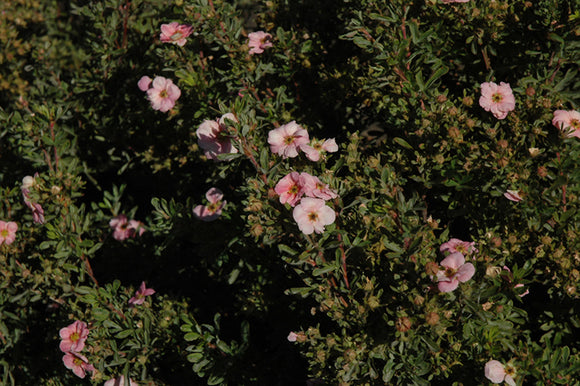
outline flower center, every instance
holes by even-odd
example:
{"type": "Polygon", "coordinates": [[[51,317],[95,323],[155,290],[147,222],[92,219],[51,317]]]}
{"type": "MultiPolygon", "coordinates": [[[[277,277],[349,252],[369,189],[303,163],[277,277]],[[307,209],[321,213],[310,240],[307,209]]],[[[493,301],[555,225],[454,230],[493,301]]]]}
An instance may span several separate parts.
{"type": "Polygon", "coordinates": [[[449,278],[454,276],[456,272],[456,270],[452,268],[448,267],[445,270],[445,276],[449,278]]]}
{"type": "Polygon", "coordinates": [[[288,192],[294,195],[295,195],[299,192],[299,188],[297,184],[293,185],[289,188],[288,192]]]}
{"type": "Polygon", "coordinates": [[[71,337],[69,337],[72,342],[75,342],[79,340],[80,338],[79,334],[76,332],[73,333],[69,336],[71,337]]]}
{"type": "Polygon", "coordinates": [[[571,126],[576,129],[580,129],[580,120],[574,119],[573,118],[570,122],[570,126],[571,126]]]}
{"type": "Polygon", "coordinates": [[[6,229],[2,229],[4,230],[0,231],[0,237],[7,238],[9,234],[8,230],[6,229]]]}
{"type": "Polygon", "coordinates": [[[174,33],[171,37],[171,39],[174,41],[176,41],[182,38],[183,36],[183,34],[179,32],[174,33]]]}
{"type": "Polygon", "coordinates": [[[166,90],[162,90],[159,95],[160,95],[161,98],[167,98],[168,96],[168,94],[166,90]]]}
{"type": "Polygon", "coordinates": [[[292,136],[288,136],[284,138],[284,144],[286,145],[290,145],[294,142],[295,138],[292,136]]]}
{"type": "Polygon", "coordinates": [[[221,203],[222,202],[219,202],[215,203],[211,203],[208,205],[207,206],[208,211],[211,213],[215,213],[218,209],[221,203]]]}
{"type": "Polygon", "coordinates": [[[457,251],[463,254],[465,254],[467,251],[466,247],[463,245],[457,245],[455,248],[457,251]]]}
{"type": "Polygon", "coordinates": [[[83,360],[77,357],[75,357],[73,361],[73,364],[76,366],[80,366],[84,363],[83,360]]]}
{"type": "Polygon", "coordinates": [[[318,218],[318,214],[315,212],[310,212],[308,215],[308,219],[312,222],[316,221],[318,218]]]}
{"type": "Polygon", "coordinates": [[[492,101],[496,103],[498,103],[502,101],[503,99],[503,97],[501,93],[494,93],[492,96],[492,101]]]}

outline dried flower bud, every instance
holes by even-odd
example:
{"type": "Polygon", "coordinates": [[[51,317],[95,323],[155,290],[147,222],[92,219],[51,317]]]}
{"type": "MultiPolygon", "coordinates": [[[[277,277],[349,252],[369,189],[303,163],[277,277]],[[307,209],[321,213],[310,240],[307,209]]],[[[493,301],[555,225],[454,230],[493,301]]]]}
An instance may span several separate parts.
{"type": "Polygon", "coordinates": [[[436,275],[439,270],[439,266],[437,263],[433,262],[428,262],[425,267],[425,270],[428,275],[432,276],[436,276],[436,275]]]}
{"type": "Polygon", "coordinates": [[[473,105],[473,98],[469,96],[467,96],[462,99],[462,103],[466,106],[469,107],[473,105]]]}
{"type": "Polygon", "coordinates": [[[438,95],[436,99],[438,103],[443,103],[447,101],[447,97],[445,95],[441,94],[439,95],[438,95]]]}
{"type": "Polygon", "coordinates": [[[412,325],[412,324],[411,320],[407,317],[401,317],[397,319],[396,324],[396,329],[400,332],[405,332],[411,329],[412,325]]]}
{"type": "Polygon", "coordinates": [[[547,177],[548,173],[547,168],[545,166],[541,166],[537,168],[537,173],[539,177],[543,178],[547,177]]]}
{"type": "Polygon", "coordinates": [[[435,312],[431,312],[426,315],[426,321],[429,325],[433,326],[438,324],[440,319],[439,315],[435,312]]]}
{"type": "Polygon", "coordinates": [[[501,268],[497,266],[488,266],[486,269],[486,275],[491,277],[494,278],[498,276],[501,272],[501,268]]]}
{"type": "Polygon", "coordinates": [[[482,309],[485,311],[487,311],[491,309],[493,305],[493,302],[487,302],[483,304],[482,305],[482,309]]]}

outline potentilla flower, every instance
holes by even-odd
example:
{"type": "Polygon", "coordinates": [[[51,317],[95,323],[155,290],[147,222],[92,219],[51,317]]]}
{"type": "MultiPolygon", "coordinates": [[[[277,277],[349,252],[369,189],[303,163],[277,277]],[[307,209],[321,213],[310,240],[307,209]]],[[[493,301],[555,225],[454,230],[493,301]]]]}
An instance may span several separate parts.
{"type": "Polygon", "coordinates": [[[580,138],[580,112],[572,110],[556,110],[554,113],[554,117],[552,121],[552,124],[562,131],[565,137],[569,138],[574,137],[580,138]]]}
{"type": "Polygon", "coordinates": [[[196,206],[193,210],[193,214],[199,219],[203,221],[212,221],[217,219],[221,214],[223,209],[228,201],[222,201],[223,197],[222,191],[214,187],[210,189],[206,192],[206,197],[209,203],[209,204],[205,206],[201,205],[196,206]]]}
{"type": "Polygon", "coordinates": [[[324,140],[311,139],[313,140],[309,144],[303,145],[300,148],[306,155],[308,159],[315,162],[319,161],[322,156],[327,152],[334,152],[338,151],[338,146],[334,138],[330,139],[324,140]]]}
{"type": "Polygon", "coordinates": [[[138,82],[138,86],[140,90],[144,92],[148,90],[150,88],[152,81],[152,79],[151,78],[147,76],[142,76],[138,82]]]}
{"type": "Polygon", "coordinates": [[[458,287],[459,282],[465,282],[472,278],[475,272],[474,266],[470,263],[466,263],[463,254],[456,252],[446,257],[440,264],[444,269],[437,272],[436,277],[438,281],[438,287],[441,292],[451,292],[458,287]]]}
{"type": "Polygon", "coordinates": [[[515,100],[510,86],[508,83],[500,82],[500,86],[493,82],[486,82],[481,84],[481,92],[482,94],[479,101],[480,106],[494,115],[498,119],[503,119],[507,117],[508,112],[515,109],[515,100]]]}
{"type": "Polygon", "coordinates": [[[306,196],[326,200],[334,199],[339,196],[334,191],[330,189],[328,184],[324,184],[318,177],[311,175],[305,172],[300,174],[301,180],[301,185],[303,189],[306,196]]]}
{"type": "Polygon", "coordinates": [[[448,252],[452,253],[459,252],[465,255],[474,252],[479,252],[475,247],[475,242],[466,242],[456,238],[451,238],[448,242],[444,243],[440,246],[440,252],[448,252]]]}
{"type": "Polygon", "coordinates": [[[170,24],[161,24],[161,33],[160,38],[161,42],[168,43],[176,44],[180,46],[184,46],[186,42],[186,38],[191,34],[193,30],[192,26],[185,25],[181,25],[177,22],[171,22],[170,24]]]}
{"type": "Polygon", "coordinates": [[[298,335],[296,333],[292,332],[290,332],[287,338],[288,341],[291,342],[296,342],[297,338],[298,335]]]}
{"type": "Polygon", "coordinates": [[[291,172],[280,180],[276,185],[274,189],[279,196],[280,203],[284,204],[287,203],[293,207],[298,203],[304,194],[303,181],[301,175],[297,172],[291,172]]]}
{"type": "Polygon", "coordinates": [[[324,226],[332,224],[335,220],[336,214],[334,210],[325,204],[324,200],[316,198],[305,197],[300,202],[300,204],[295,207],[293,211],[293,217],[297,223],[300,230],[305,234],[310,234],[314,232],[321,233],[325,230],[324,226]]]}
{"type": "Polygon", "coordinates": [[[67,368],[72,370],[74,374],[80,378],[85,378],[86,374],[86,371],[96,371],[93,365],[88,363],[88,359],[84,356],[78,353],[72,352],[67,352],[62,359],[64,364],[67,368]]]}
{"type": "Polygon", "coordinates": [[[155,294],[155,290],[154,290],[150,288],[146,288],[145,282],[143,281],[133,297],[129,299],[129,304],[134,306],[135,305],[140,305],[144,303],[145,299],[146,296],[150,296],[154,294],[155,294]]]}
{"type": "MultiPolygon", "coordinates": [[[[114,378],[109,380],[104,383],[104,386],[125,386],[125,379],[123,375],[122,375],[117,378],[114,378]]],[[[129,380],[129,385],[132,386],[139,386],[139,384],[131,379],[130,377],[129,380]]]]}
{"type": "Polygon", "coordinates": [[[151,84],[151,88],[146,91],[149,99],[154,110],[158,110],[162,112],[166,112],[172,109],[175,105],[176,100],[180,97],[181,93],[180,89],[169,79],[162,77],[155,77],[151,84]]]}
{"type": "Polygon", "coordinates": [[[78,320],[68,326],[63,328],[59,331],[59,335],[61,339],[59,347],[63,352],[80,352],[84,348],[86,339],[88,338],[89,330],[86,323],[78,320]]]}
{"type": "Polygon", "coordinates": [[[496,360],[489,360],[485,365],[484,369],[485,377],[489,379],[493,383],[497,384],[501,383],[505,381],[509,386],[515,386],[516,384],[512,376],[515,375],[515,370],[510,366],[506,369],[502,363],[496,360]]]}
{"type": "Polygon", "coordinates": [[[504,193],[504,197],[505,197],[509,200],[516,202],[519,202],[523,200],[524,199],[520,196],[519,191],[513,190],[508,190],[504,193]]]}
{"type": "Polygon", "coordinates": [[[259,54],[263,53],[266,48],[272,47],[272,42],[269,41],[272,37],[271,34],[267,33],[263,31],[256,31],[258,32],[253,32],[248,35],[249,40],[248,45],[250,48],[249,53],[253,55],[254,54],[259,54]]]}
{"type": "Polygon", "coordinates": [[[270,131],[268,135],[268,141],[272,152],[281,156],[284,158],[291,158],[296,157],[301,146],[309,144],[309,133],[294,121],[291,122],[270,131]]]}
{"type": "Polygon", "coordinates": [[[31,176],[25,176],[22,181],[21,189],[25,189],[29,190],[33,186],[35,182],[35,178],[31,176]]]}
{"type": "Polygon", "coordinates": [[[4,244],[9,245],[15,241],[16,233],[18,229],[18,225],[14,222],[10,222],[0,221],[0,245],[4,244]]]}
{"type": "Polygon", "coordinates": [[[114,229],[113,236],[116,240],[121,241],[125,240],[131,236],[131,230],[129,226],[128,220],[126,216],[122,214],[111,219],[109,223],[110,227],[114,229]]]}
{"type": "Polygon", "coordinates": [[[233,145],[230,137],[227,131],[228,128],[226,120],[238,122],[237,118],[231,113],[227,113],[222,116],[219,121],[205,120],[198,128],[196,132],[199,146],[203,149],[207,158],[215,161],[219,161],[218,154],[233,154],[238,153],[238,149],[233,145]]]}

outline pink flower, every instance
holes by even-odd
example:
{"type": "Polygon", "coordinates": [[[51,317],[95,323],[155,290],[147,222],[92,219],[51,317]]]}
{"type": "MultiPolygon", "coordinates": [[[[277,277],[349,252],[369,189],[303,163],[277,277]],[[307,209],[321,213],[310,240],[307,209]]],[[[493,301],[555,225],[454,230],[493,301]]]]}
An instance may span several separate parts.
{"type": "Polygon", "coordinates": [[[281,156],[284,158],[292,158],[298,156],[298,149],[302,146],[308,144],[309,140],[308,132],[300,126],[294,121],[270,131],[268,135],[268,141],[272,152],[281,156]]]}
{"type": "Polygon", "coordinates": [[[160,38],[161,42],[168,43],[176,44],[180,46],[184,46],[186,42],[186,38],[192,33],[193,27],[186,25],[181,25],[177,22],[171,22],[170,24],[161,24],[161,33],[160,38]]]}
{"type": "Polygon", "coordinates": [[[520,196],[519,191],[512,190],[508,190],[504,193],[504,197],[505,197],[509,200],[516,202],[519,202],[523,200],[524,199],[520,196]]]}
{"type": "Polygon", "coordinates": [[[461,253],[465,255],[474,252],[479,252],[475,247],[475,242],[466,242],[455,238],[451,238],[448,242],[444,243],[440,247],[440,252],[448,252],[453,253],[457,252],[461,253]]]}
{"type": "Polygon", "coordinates": [[[287,338],[288,341],[291,342],[296,342],[297,338],[298,335],[296,333],[292,332],[290,332],[287,338]]]}
{"type": "Polygon", "coordinates": [[[248,45],[250,48],[249,54],[259,54],[263,53],[266,48],[272,47],[272,42],[271,44],[270,40],[272,36],[268,33],[263,32],[265,31],[256,31],[258,32],[253,32],[248,35],[249,39],[248,45]]]}
{"type": "Polygon", "coordinates": [[[139,290],[137,290],[134,296],[129,300],[129,304],[134,306],[135,305],[140,305],[144,303],[145,299],[146,296],[150,296],[154,294],[155,292],[156,291],[150,288],[146,288],[145,282],[143,281],[140,286],[139,290]]]}
{"type": "Polygon", "coordinates": [[[552,124],[562,131],[565,137],[569,138],[574,137],[580,138],[580,112],[572,110],[567,111],[563,110],[556,110],[554,113],[554,117],[552,121],[552,124]]]}
{"type": "Polygon", "coordinates": [[[300,148],[306,155],[309,160],[316,162],[320,159],[323,154],[327,152],[334,152],[338,151],[338,146],[334,138],[323,141],[314,139],[313,139],[310,144],[302,145],[300,148]]]}
{"type": "Polygon", "coordinates": [[[84,356],[80,354],[73,352],[67,352],[62,359],[64,364],[67,368],[72,370],[74,374],[80,378],[85,378],[86,371],[96,371],[93,365],[88,363],[88,359],[84,356]]]}
{"type": "Polygon", "coordinates": [[[33,221],[38,224],[43,224],[45,221],[44,215],[44,211],[41,205],[37,203],[34,203],[25,198],[24,202],[32,211],[33,221]]]}
{"type": "Polygon", "coordinates": [[[515,109],[515,100],[510,85],[501,81],[499,86],[493,82],[486,82],[481,84],[481,90],[482,94],[479,101],[480,106],[486,110],[491,112],[497,119],[503,119],[507,117],[508,112],[515,109]]]}
{"type": "Polygon", "coordinates": [[[280,180],[276,185],[274,189],[279,196],[280,203],[284,204],[287,203],[294,207],[298,202],[304,194],[304,192],[301,175],[297,172],[291,172],[280,180]]]}
{"type": "MultiPolygon", "coordinates": [[[[515,386],[516,384],[512,376],[514,374],[508,374],[502,363],[496,360],[489,360],[485,365],[485,377],[489,379],[493,383],[497,384],[501,383],[505,381],[509,386],[515,386]]],[[[509,373],[513,373],[515,371],[510,367],[508,370],[509,373]]]]}
{"type": "Polygon", "coordinates": [[[193,214],[199,219],[203,221],[212,221],[216,219],[221,215],[222,211],[225,206],[227,202],[226,201],[222,201],[223,197],[222,191],[214,187],[206,191],[206,197],[209,202],[209,204],[205,206],[201,205],[196,206],[193,210],[193,214]]]}
{"type": "MultiPolygon", "coordinates": [[[[123,375],[122,375],[117,378],[114,378],[109,380],[104,383],[104,386],[125,386],[125,379],[123,375]]],[[[129,378],[129,385],[132,386],[139,386],[138,383],[129,378]]]]}
{"type": "Polygon", "coordinates": [[[144,77],[141,77],[138,83],[138,86],[140,90],[144,92],[148,90],[150,88],[152,81],[152,79],[151,78],[147,76],[142,76],[144,77]]]}
{"type": "MultiPolygon", "coordinates": [[[[180,97],[181,93],[180,89],[169,79],[162,77],[156,77],[152,82],[152,87],[146,91],[149,99],[154,110],[158,110],[162,112],[166,112],[172,109],[175,105],[176,100],[180,97]]],[[[140,86],[144,86],[145,80],[140,86]]]]}
{"type": "Polygon", "coordinates": [[[86,339],[88,338],[89,330],[86,323],[78,320],[68,326],[61,329],[59,333],[61,340],[59,347],[63,352],[80,352],[84,348],[86,339]]]}
{"type": "Polygon", "coordinates": [[[301,180],[301,185],[303,189],[306,196],[315,198],[319,198],[325,200],[329,200],[338,197],[336,193],[329,188],[328,184],[324,184],[318,177],[310,175],[310,174],[304,172],[300,174],[301,180]]]}
{"type": "Polygon", "coordinates": [[[336,215],[333,209],[327,206],[324,200],[316,198],[311,198],[307,197],[302,199],[299,205],[294,208],[293,212],[293,216],[298,225],[299,229],[305,234],[310,234],[314,232],[321,233],[324,231],[324,226],[332,224],[335,220],[336,215]]]}
{"type": "MultiPolygon", "coordinates": [[[[526,289],[526,291],[518,295],[519,297],[523,297],[527,295],[528,293],[529,295],[529,289],[526,289]]],[[[514,288],[519,288],[524,287],[524,284],[520,283],[519,283],[515,285],[514,284],[514,288]]]]}
{"type": "Polygon", "coordinates": [[[15,241],[16,233],[18,229],[18,225],[14,222],[10,222],[0,221],[0,244],[1,246],[4,242],[7,246],[11,244],[15,241]]]}
{"type": "Polygon", "coordinates": [[[218,162],[218,154],[231,154],[238,153],[238,149],[233,146],[231,139],[227,132],[227,126],[226,119],[234,122],[238,122],[237,118],[231,113],[227,113],[222,116],[219,121],[205,120],[198,128],[196,132],[198,139],[199,146],[203,149],[207,158],[218,162]]]}
{"type": "Polygon", "coordinates": [[[437,272],[438,287],[441,292],[453,292],[458,286],[459,282],[466,282],[475,274],[475,267],[470,263],[465,263],[465,258],[461,253],[455,252],[448,256],[440,263],[445,269],[437,272]]]}
{"type": "Polygon", "coordinates": [[[128,220],[126,216],[122,214],[111,219],[109,223],[110,227],[114,229],[113,233],[113,237],[118,241],[122,241],[130,237],[135,237],[136,233],[140,236],[144,233],[146,229],[144,227],[143,223],[135,220],[128,220]]]}

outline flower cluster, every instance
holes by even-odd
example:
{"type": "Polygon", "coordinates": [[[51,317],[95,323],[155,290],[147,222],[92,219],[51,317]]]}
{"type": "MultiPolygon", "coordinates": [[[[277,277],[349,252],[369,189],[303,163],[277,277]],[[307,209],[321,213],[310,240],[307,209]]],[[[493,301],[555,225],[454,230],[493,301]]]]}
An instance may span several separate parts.
{"type": "Polygon", "coordinates": [[[161,24],[161,33],[160,38],[161,42],[175,44],[182,47],[186,44],[186,38],[193,32],[193,27],[186,25],[181,25],[177,22],[171,22],[170,24],[161,24]]]}
{"type": "Polygon", "coordinates": [[[451,252],[440,264],[444,269],[437,269],[435,273],[435,277],[438,283],[438,289],[442,292],[452,292],[457,288],[460,282],[465,282],[472,278],[475,272],[474,264],[466,263],[464,254],[474,253],[478,251],[474,248],[475,242],[467,242],[453,238],[440,246],[440,252],[451,252]]]}
{"type": "Polygon", "coordinates": [[[18,225],[14,222],[10,222],[0,221],[0,245],[4,244],[9,245],[15,241],[16,233],[18,229],[18,225]]]}
{"type": "Polygon", "coordinates": [[[109,223],[110,227],[113,228],[113,236],[117,241],[122,241],[128,238],[133,238],[137,235],[141,236],[145,231],[144,225],[140,221],[134,220],[129,220],[126,216],[122,214],[111,219],[109,223]]]}
{"type": "Polygon", "coordinates": [[[505,119],[510,111],[515,110],[515,99],[510,86],[509,83],[502,82],[498,85],[493,82],[486,82],[481,84],[481,92],[482,94],[479,100],[479,103],[481,107],[490,112],[498,119],[505,119]]]}
{"type": "Polygon", "coordinates": [[[217,219],[221,214],[223,209],[228,201],[223,200],[223,195],[222,191],[217,188],[213,187],[206,192],[206,198],[209,203],[206,205],[199,205],[194,208],[193,211],[194,216],[203,221],[209,222],[217,219]]]}
{"type": "Polygon", "coordinates": [[[181,96],[181,90],[171,81],[173,80],[158,76],[153,79],[147,76],[143,76],[138,83],[139,90],[146,92],[153,109],[158,110],[162,112],[166,112],[172,109],[175,105],[176,100],[181,96]]]}
{"type": "Polygon", "coordinates": [[[59,347],[61,351],[65,353],[62,359],[65,367],[72,370],[75,375],[81,378],[86,377],[86,371],[96,371],[93,365],[88,363],[88,359],[80,353],[84,348],[89,332],[88,328],[86,323],[78,320],[68,326],[61,329],[59,333],[61,340],[59,347]]]}
{"type": "Polygon", "coordinates": [[[568,138],[575,137],[580,139],[580,112],[572,110],[556,110],[554,113],[554,117],[552,121],[552,124],[562,131],[563,135],[568,138]]]}
{"type": "Polygon", "coordinates": [[[144,281],[140,284],[140,288],[136,291],[134,297],[130,298],[129,303],[131,306],[140,305],[144,303],[145,299],[146,296],[150,296],[154,294],[155,294],[155,290],[151,288],[146,288],[146,285],[144,281]]]}
{"type": "Polygon", "coordinates": [[[272,47],[273,44],[269,41],[272,37],[271,34],[267,33],[263,31],[256,31],[258,32],[253,32],[248,35],[249,40],[248,45],[250,49],[248,53],[252,55],[255,54],[259,54],[263,53],[266,48],[272,47]]]}
{"type": "Polygon", "coordinates": [[[310,160],[315,162],[319,160],[324,152],[336,152],[338,147],[334,139],[322,140],[318,140],[314,139],[310,141],[308,132],[294,121],[293,121],[270,131],[268,135],[268,141],[272,152],[286,158],[293,158],[297,156],[299,150],[303,151],[310,160]]]}
{"type": "Polygon", "coordinates": [[[196,132],[199,146],[204,150],[205,156],[209,159],[216,161],[219,160],[218,155],[223,154],[233,154],[238,153],[238,149],[232,144],[232,140],[227,131],[228,128],[226,119],[234,122],[238,122],[237,118],[231,113],[226,113],[218,120],[206,120],[201,123],[196,132]]]}
{"type": "Polygon", "coordinates": [[[516,385],[515,381],[513,377],[515,374],[515,369],[511,366],[505,366],[500,362],[496,360],[489,360],[485,365],[484,371],[485,377],[489,379],[492,383],[497,384],[504,382],[511,386],[515,386],[516,385]]]}

